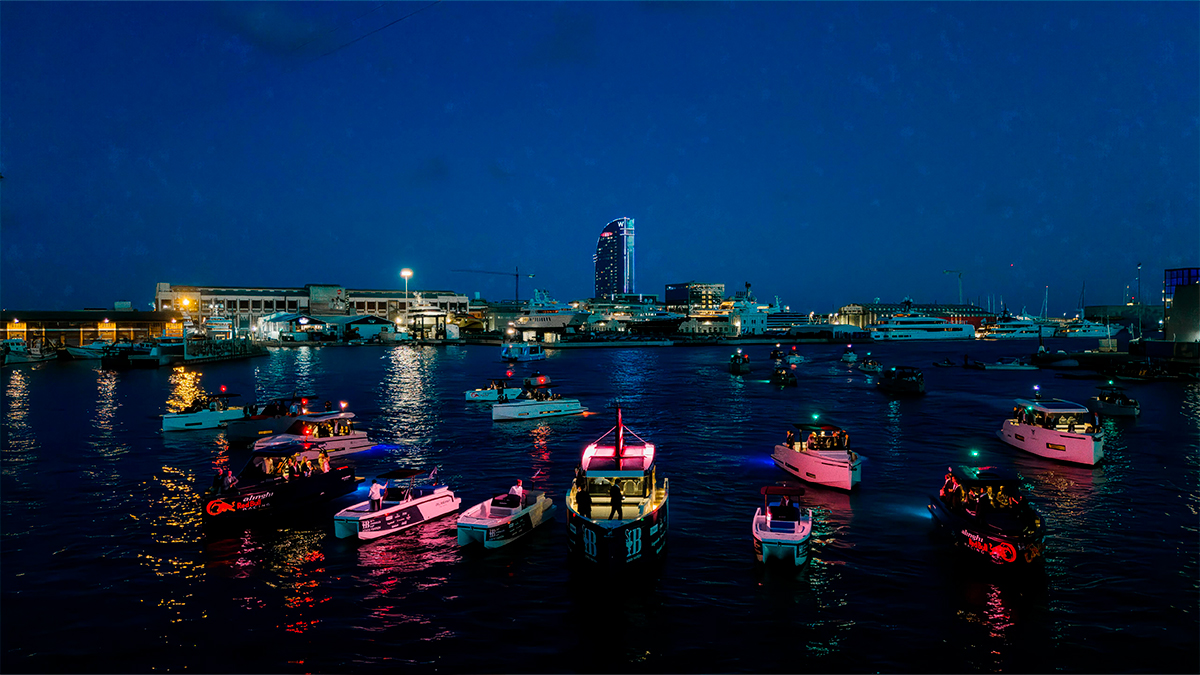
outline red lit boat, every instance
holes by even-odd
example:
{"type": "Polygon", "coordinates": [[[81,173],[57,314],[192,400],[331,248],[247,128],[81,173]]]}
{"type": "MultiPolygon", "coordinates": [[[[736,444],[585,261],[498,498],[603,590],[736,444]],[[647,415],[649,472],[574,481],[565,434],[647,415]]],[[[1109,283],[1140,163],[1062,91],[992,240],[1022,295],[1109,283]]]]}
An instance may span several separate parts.
{"type": "Polygon", "coordinates": [[[949,469],[940,493],[930,496],[929,509],[939,529],[951,538],[956,546],[977,559],[1002,566],[1018,567],[1042,562],[1044,549],[1044,526],[1040,515],[1022,493],[1018,476],[1013,472],[991,467],[972,467],[956,466],[949,469]]]}
{"type": "Polygon", "coordinates": [[[289,510],[334,498],[355,491],[357,481],[350,466],[331,466],[328,472],[322,472],[318,464],[308,475],[284,465],[293,457],[304,454],[305,448],[299,445],[253,450],[247,463],[237,477],[237,484],[231,489],[210,488],[202,494],[202,514],[205,525],[241,521],[248,518],[289,510]]]}

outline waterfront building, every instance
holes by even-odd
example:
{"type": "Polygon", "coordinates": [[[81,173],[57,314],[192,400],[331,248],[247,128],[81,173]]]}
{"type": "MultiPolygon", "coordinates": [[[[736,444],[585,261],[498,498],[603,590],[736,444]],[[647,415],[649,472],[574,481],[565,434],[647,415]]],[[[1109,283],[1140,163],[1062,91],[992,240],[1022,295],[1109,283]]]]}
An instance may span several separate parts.
{"type": "Polygon", "coordinates": [[[1192,342],[1200,341],[1200,267],[1168,269],[1164,271],[1163,307],[1164,311],[1163,328],[1165,341],[1192,342]]]}
{"type": "Polygon", "coordinates": [[[852,304],[841,307],[835,316],[834,322],[856,326],[863,329],[871,325],[880,323],[889,318],[899,314],[942,318],[952,323],[970,324],[978,329],[985,319],[990,320],[996,318],[996,314],[974,305],[940,304],[917,304],[907,300],[901,303],[874,303],[852,304]]]}
{"type": "Polygon", "coordinates": [[[666,285],[664,296],[665,310],[687,314],[702,310],[714,310],[718,308],[723,300],[725,292],[725,284],[704,283],[691,281],[666,285]]]}
{"type": "Polygon", "coordinates": [[[635,294],[634,219],[625,217],[609,222],[600,234],[594,259],[595,267],[595,297],[602,298],[618,294],[635,294]]]}
{"type": "Polygon", "coordinates": [[[152,337],[183,337],[185,316],[175,311],[139,311],[131,308],[128,303],[117,303],[121,309],[93,309],[58,311],[34,310],[3,310],[0,314],[0,322],[4,327],[4,339],[24,339],[28,344],[43,343],[77,346],[85,345],[97,340],[137,342],[152,337]]]}

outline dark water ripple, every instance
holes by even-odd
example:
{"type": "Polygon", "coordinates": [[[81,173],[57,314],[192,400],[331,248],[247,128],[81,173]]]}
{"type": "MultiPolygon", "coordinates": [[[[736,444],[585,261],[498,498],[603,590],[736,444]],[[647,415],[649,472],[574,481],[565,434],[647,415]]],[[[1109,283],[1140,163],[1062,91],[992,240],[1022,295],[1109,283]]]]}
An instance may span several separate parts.
{"type": "MultiPolygon", "coordinates": [[[[2,519],[3,659],[7,671],[110,672],[326,672],[407,670],[425,672],[1196,672],[1200,588],[1200,386],[1171,383],[1127,385],[1145,411],[1137,421],[1106,421],[1107,461],[1089,470],[1016,454],[994,436],[1013,399],[1040,383],[1047,395],[1083,401],[1095,383],[1054,378],[1048,371],[988,373],[926,366],[945,357],[960,360],[962,345],[872,345],[870,352],[885,364],[923,366],[930,392],[920,399],[891,399],[874,391],[874,378],[840,363],[841,345],[801,347],[809,361],[796,368],[802,386],[781,391],[768,385],[770,346],[747,347],[758,370],[741,378],[726,373],[729,348],[553,350],[547,362],[506,367],[493,347],[305,348],[273,350],[268,358],[204,368],[110,373],[82,361],[5,369],[3,376],[2,519]],[[566,566],[563,518],[505,550],[459,550],[451,518],[364,545],[333,538],[330,514],[364,493],[340,500],[313,514],[229,532],[205,533],[196,496],[218,466],[239,467],[245,456],[218,431],[162,435],[156,415],[183,407],[194,392],[222,385],[250,400],[304,393],[349,404],[382,447],[354,457],[358,475],[369,476],[397,465],[438,468],[468,506],[524,477],[560,502],[582,447],[612,426],[611,405],[620,402],[634,431],[660,448],[659,470],[671,486],[670,552],[661,570],[642,579],[612,579],[566,566]],[[934,538],[925,505],[949,463],[994,464],[1018,469],[1049,527],[1046,569],[1041,576],[1014,579],[970,566],[934,538]],[[862,487],[852,495],[811,487],[803,499],[815,518],[810,564],[798,571],[755,566],[749,531],[759,486],[787,478],[768,458],[790,423],[814,416],[846,427],[868,462],[862,487]],[[518,379],[539,370],[593,411],[588,417],[494,425],[487,406],[464,401],[461,393],[502,375],[518,379]]],[[[971,344],[972,359],[1016,355],[1030,346],[971,344]]]]}

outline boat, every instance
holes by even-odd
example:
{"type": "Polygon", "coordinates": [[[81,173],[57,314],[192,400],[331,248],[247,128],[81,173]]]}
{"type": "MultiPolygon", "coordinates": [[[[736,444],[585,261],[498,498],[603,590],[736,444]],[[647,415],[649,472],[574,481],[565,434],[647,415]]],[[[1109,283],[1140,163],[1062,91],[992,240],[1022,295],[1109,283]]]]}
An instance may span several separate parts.
{"type": "Polygon", "coordinates": [[[235,393],[227,393],[222,386],[222,391],[218,393],[204,393],[193,399],[187,409],[179,413],[167,414],[162,415],[162,431],[180,431],[218,428],[231,420],[241,419],[244,415],[243,407],[229,407],[229,399],[240,395],[235,393]]]}
{"type": "Polygon", "coordinates": [[[850,491],[861,481],[862,464],[866,459],[854,451],[848,440],[848,432],[834,425],[811,423],[797,423],[792,425],[798,433],[790,429],[784,443],[774,446],[772,458],[776,465],[804,481],[850,491]]]}
{"type": "Polygon", "coordinates": [[[374,445],[365,432],[354,428],[355,413],[342,411],[303,414],[296,416],[284,432],[256,440],[254,444],[255,449],[299,443],[309,448],[308,455],[315,458],[318,451],[323,449],[332,457],[359,452],[370,448],[374,445]]]}
{"type": "Polygon", "coordinates": [[[993,467],[974,467],[956,466],[950,468],[940,492],[930,496],[929,508],[937,528],[952,539],[955,546],[978,560],[1015,569],[1043,562],[1045,529],[1041,516],[1022,494],[1020,478],[1014,473],[993,467]]]}
{"type": "Polygon", "coordinates": [[[587,411],[577,399],[563,398],[547,389],[530,390],[512,402],[502,399],[492,406],[492,420],[499,421],[528,420],[567,415],[581,414],[587,411]]]}
{"type": "Polygon", "coordinates": [[[68,345],[65,348],[69,356],[74,359],[83,360],[99,359],[103,356],[105,349],[113,345],[113,341],[101,339],[97,339],[85,345],[76,346],[68,345]]]}
{"type": "MultiPolygon", "coordinates": [[[[380,510],[371,511],[371,500],[357,503],[339,511],[334,517],[334,529],[336,538],[356,537],[361,540],[371,540],[410,528],[425,522],[456,512],[461,501],[445,484],[416,485],[416,478],[426,474],[427,470],[413,469],[397,469],[378,476],[384,479],[409,480],[409,486],[404,488],[388,486],[384,488],[384,494],[380,510]]],[[[436,471],[430,472],[430,478],[436,475],[436,471]]]]}
{"type": "Polygon", "coordinates": [[[523,389],[527,391],[533,389],[549,387],[552,383],[551,378],[543,374],[539,371],[535,371],[533,374],[523,379],[523,389]]]}
{"type": "Polygon", "coordinates": [[[767,563],[776,560],[796,566],[804,565],[808,558],[809,541],[812,531],[812,513],[807,509],[800,509],[793,504],[795,498],[804,494],[803,487],[791,485],[773,485],[761,487],[760,492],[763,496],[763,506],[756,511],[752,523],[752,534],[756,559],[759,563],[767,563]]]}
{"type": "Polygon", "coordinates": [[[505,342],[502,346],[501,359],[511,362],[523,362],[543,360],[546,358],[545,350],[541,344],[526,342],[505,342]]]}
{"type": "MultiPolygon", "coordinates": [[[[226,437],[231,444],[241,444],[252,443],[258,439],[283,433],[292,425],[295,417],[309,413],[308,406],[310,400],[317,400],[314,394],[272,398],[262,405],[252,404],[244,408],[245,415],[241,419],[227,421],[226,426],[226,437]]],[[[343,411],[347,404],[343,402],[339,405],[343,411]]],[[[327,407],[331,408],[332,404],[327,403],[327,407]]]]}
{"type": "Polygon", "coordinates": [[[9,365],[29,363],[35,363],[57,359],[59,353],[52,343],[39,337],[35,337],[30,341],[20,338],[9,338],[0,343],[0,348],[3,352],[4,365],[9,365]]]}
{"type": "Polygon", "coordinates": [[[469,390],[465,392],[465,400],[472,401],[496,401],[502,395],[508,398],[515,398],[522,392],[522,388],[510,387],[507,379],[492,379],[489,387],[481,389],[469,390]]]}
{"type": "Polygon", "coordinates": [[[932,363],[936,367],[956,367],[957,365],[955,362],[948,358],[946,358],[941,361],[932,363]]]}
{"type": "Polygon", "coordinates": [[[1028,339],[1036,339],[1040,337],[1053,337],[1055,333],[1055,326],[1037,321],[1031,318],[1015,316],[1007,312],[992,323],[984,323],[975,334],[976,339],[997,340],[1028,339]]]}
{"type": "Polygon", "coordinates": [[[1099,387],[1100,393],[1096,396],[1091,397],[1086,404],[1088,409],[1094,413],[1110,416],[1123,416],[1134,417],[1140,414],[1140,405],[1138,401],[1125,395],[1122,387],[1112,385],[1111,380],[1109,385],[1099,387]]]}
{"type": "Polygon", "coordinates": [[[1094,322],[1083,319],[1074,319],[1064,323],[1055,333],[1053,337],[1064,338],[1111,338],[1125,329],[1121,326],[1113,327],[1108,324],[1094,322]]]}
{"type": "Polygon", "coordinates": [[[622,568],[661,560],[667,550],[669,480],[664,478],[659,488],[656,477],[656,448],[623,424],[621,408],[617,408],[617,425],[585,447],[577,473],[566,499],[569,555],[576,559],[610,568],[622,568]],[[613,497],[620,494],[619,514],[613,506],[613,497]]]}
{"type": "Polygon", "coordinates": [[[797,350],[797,349],[794,345],[785,356],[784,361],[790,365],[796,365],[804,363],[805,359],[797,350]]]}
{"type": "Polygon", "coordinates": [[[303,445],[292,444],[252,450],[249,460],[237,477],[237,484],[231,489],[212,487],[203,493],[203,520],[206,525],[242,521],[247,518],[287,510],[338,497],[353,492],[358,482],[349,466],[331,466],[328,472],[322,472],[318,466],[306,476],[303,471],[285,478],[283,468],[287,462],[306,453],[303,445]]]}
{"type": "Polygon", "coordinates": [[[776,344],[774,349],[770,353],[769,358],[773,360],[782,360],[785,355],[782,349],[780,344],[776,344]]]}
{"type": "Polygon", "coordinates": [[[854,351],[852,345],[847,345],[843,352],[840,360],[844,363],[850,364],[856,362],[858,358],[857,355],[854,351]]]}
{"type": "Polygon", "coordinates": [[[514,541],[540,525],[552,521],[557,508],[543,490],[524,490],[523,496],[506,493],[497,495],[466,510],[459,515],[457,523],[457,536],[460,547],[479,542],[486,549],[498,548],[514,541]]]}
{"type": "Polygon", "coordinates": [[[743,353],[741,348],[738,348],[736,352],[731,355],[729,362],[729,370],[731,374],[739,375],[751,372],[752,369],[749,355],[743,353]]]}
{"type": "Polygon", "coordinates": [[[919,316],[908,314],[900,314],[888,318],[882,322],[868,326],[872,339],[881,341],[920,340],[974,339],[975,329],[973,325],[965,323],[952,323],[946,319],[938,317],[919,316]]]}
{"type": "Polygon", "coordinates": [[[783,365],[777,365],[774,369],[770,379],[771,384],[781,387],[792,386],[798,386],[798,381],[796,375],[783,365]]]}
{"type": "Polygon", "coordinates": [[[870,358],[868,358],[858,365],[858,369],[863,372],[872,373],[880,373],[883,367],[878,361],[870,358]]]}
{"type": "Polygon", "coordinates": [[[688,317],[683,314],[659,310],[654,310],[640,313],[633,316],[626,324],[628,332],[636,334],[668,336],[677,333],[679,327],[688,317]]]}
{"type": "Polygon", "coordinates": [[[521,315],[517,317],[514,323],[517,330],[561,331],[567,327],[575,317],[576,309],[567,304],[551,299],[547,291],[543,289],[534,289],[532,298],[528,301],[521,315]]]}
{"type": "Polygon", "coordinates": [[[1084,406],[1059,399],[1016,399],[1012,417],[1004,421],[997,434],[1001,440],[1017,448],[1038,456],[1077,464],[1094,465],[1103,459],[1104,434],[1094,414],[1084,406]]]}
{"type": "Polygon", "coordinates": [[[1008,357],[1006,358],[1001,358],[994,362],[975,361],[972,367],[977,369],[986,370],[1016,370],[1021,371],[1038,370],[1039,367],[1028,362],[1015,357],[1008,357]]]}
{"type": "Polygon", "coordinates": [[[898,366],[882,370],[876,385],[879,390],[893,394],[925,394],[925,383],[922,371],[917,368],[909,366],[898,366]]]}

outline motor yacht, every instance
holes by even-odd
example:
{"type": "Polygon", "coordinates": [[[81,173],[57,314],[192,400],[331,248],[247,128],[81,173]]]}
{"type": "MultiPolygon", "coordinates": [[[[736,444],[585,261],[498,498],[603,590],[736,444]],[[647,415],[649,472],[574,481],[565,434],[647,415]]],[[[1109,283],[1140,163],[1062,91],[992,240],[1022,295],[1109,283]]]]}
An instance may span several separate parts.
{"type": "Polygon", "coordinates": [[[1039,399],[1016,399],[1012,417],[1004,421],[997,434],[1001,440],[1017,448],[1041,457],[1085,465],[1094,465],[1103,459],[1104,432],[1099,426],[1095,415],[1082,405],[1059,399],[1039,399]]]}
{"type": "Polygon", "coordinates": [[[930,498],[929,508],[937,528],[952,540],[955,546],[976,559],[1007,567],[1022,567],[1040,563],[1044,560],[1044,525],[1040,515],[1022,494],[1020,478],[1014,473],[993,467],[973,467],[957,466],[948,469],[942,489],[930,498]]]}
{"type": "Polygon", "coordinates": [[[317,466],[306,476],[304,471],[293,473],[290,469],[292,459],[305,454],[305,446],[292,444],[253,450],[245,466],[237,476],[236,485],[229,489],[213,486],[202,494],[202,518],[206,525],[228,522],[240,522],[247,518],[293,509],[353,492],[358,483],[350,466],[331,466],[326,473],[317,466]],[[290,467],[285,477],[284,466],[290,467]]]}
{"type": "Polygon", "coordinates": [[[507,379],[492,379],[489,387],[480,389],[469,390],[465,392],[465,400],[472,401],[497,401],[502,395],[507,398],[516,398],[523,390],[517,387],[510,387],[507,379]]]}
{"type": "Polygon", "coordinates": [[[303,414],[293,418],[288,428],[282,433],[261,438],[254,443],[255,449],[263,449],[295,443],[301,443],[309,448],[308,457],[315,457],[323,448],[330,458],[363,451],[373,447],[374,443],[368,438],[366,432],[354,428],[355,413],[342,411],[303,414]]]}
{"type": "Polygon", "coordinates": [[[577,311],[568,304],[552,300],[545,289],[534,289],[532,297],[521,314],[515,321],[515,325],[518,330],[543,330],[560,331],[568,326],[575,317],[577,311]]]}
{"type": "Polygon", "coordinates": [[[1040,337],[1053,337],[1055,333],[1055,326],[1039,322],[1034,319],[1014,316],[1010,314],[1006,314],[993,322],[982,325],[975,335],[976,339],[997,340],[1026,339],[1036,339],[1040,337]]]}
{"type": "Polygon", "coordinates": [[[772,458],[777,466],[804,481],[849,491],[861,481],[862,464],[866,459],[853,450],[846,431],[834,425],[811,423],[798,423],[793,425],[795,431],[789,430],[784,443],[774,446],[772,458]]]}
{"type": "Polygon", "coordinates": [[[1099,387],[1100,393],[1096,396],[1090,397],[1086,405],[1088,409],[1094,413],[1110,416],[1118,416],[1135,417],[1140,414],[1140,405],[1138,401],[1125,395],[1122,387],[1112,385],[1110,380],[1110,385],[1099,387]]]}
{"type": "Polygon", "coordinates": [[[973,325],[965,323],[953,323],[943,318],[901,314],[889,318],[882,322],[868,326],[872,339],[881,341],[920,340],[974,339],[975,329],[973,325]]]}
{"type": "Polygon", "coordinates": [[[744,353],[739,347],[734,354],[732,354],[729,360],[729,370],[731,374],[738,375],[745,374],[751,372],[752,368],[749,355],[744,353]]]}
{"type": "Polygon", "coordinates": [[[510,362],[523,362],[543,360],[547,357],[545,351],[541,344],[526,342],[506,342],[502,345],[501,358],[510,362]]]}
{"type": "Polygon", "coordinates": [[[667,548],[669,481],[664,477],[660,487],[656,480],[656,448],[623,424],[622,413],[618,407],[616,426],[585,447],[577,475],[567,495],[568,552],[573,558],[608,568],[622,568],[637,564],[661,560],[667,548]],[[614,497],[619,497],[619,503],[614,503],[614,497]]]}
{"type": "Polygon", "coordinates": [[[460,546],[476,543],[482,544],[485,549],[499,548],[512,542],[544,523],[552,522],[556,507],[551,499],[541,490],[525,490],[522,496],[506,493],[497,495],[462,512],[457,520],[457,538],[460,546]]]}
{"type": "Polygon", "coordinates": [[[925,394],[925,383],[922,370],[909,366],[896,366],[882,370],[876,385],[879,390],[891,394],[925,394]]]}
{"type": "Polygon", "coordinates": [[[807,509],[800,509],[792,503],[805,492],[800,486],[772,485],[762,487],[760,493],[763,497],[763,506],[756,511],[752,523],[752,534],[756,559],[760,563],[778,561],[798,567],[807,562],[810,536],[812,532],[812,513],[807,509]]]}
{"type": "Polygon", "coordinates": [[[219,428],[231,420],[241,419],[245,413],[243,407],[233,407],[229,405],[230,399],[240,395],[223,391],[217,393],[204,393],[194,399],[183,412],[162,415],[162,431],[180,431],[219,428]]]}
{"type": "Polygon", "coordinates": [[[336,538],[356,537],[361,540],[371,540],[410,528],[425,522],[456,512],[461,502],[446,484],[416,485],[416,478],[426,474],[426,470],[412,469],[398,469],[379,475],[387,481],[409,479],[409,487],[385,486],[380,510],[372,510],[370,500],[357,503],[339,511],[334,517],[334,527],[336,538]]]}
{"type": "Polygon", "coordinates": [[[1054,337],[1069,338],[1110,338],[1120,333],[1124,327],[1089,321],[1084,319],[1073,319],[1065,323],[1055,332],[1054,337]]]}

